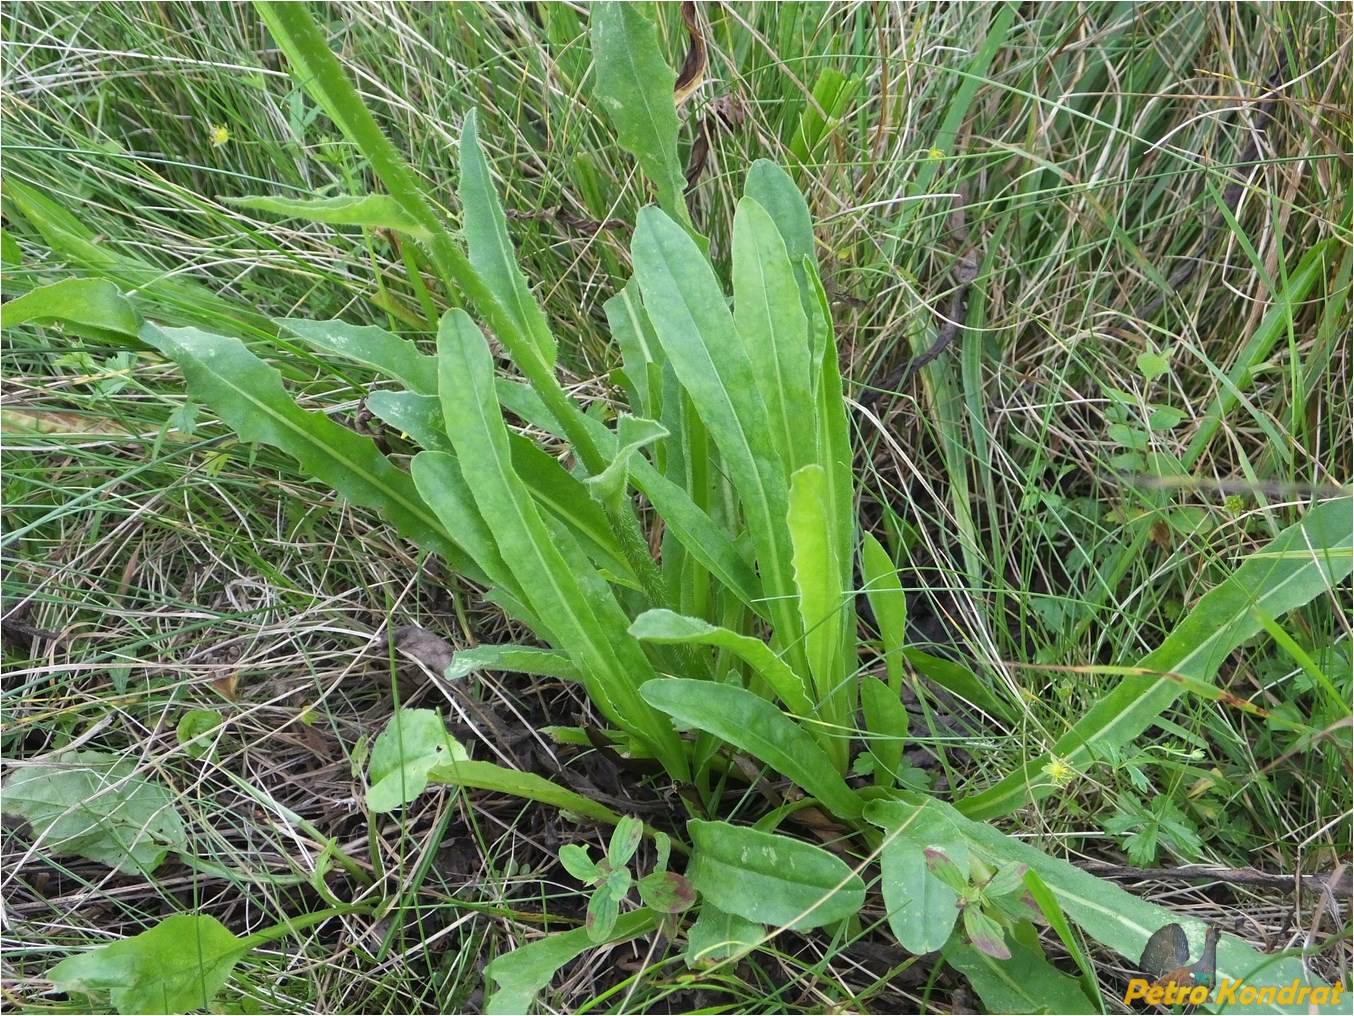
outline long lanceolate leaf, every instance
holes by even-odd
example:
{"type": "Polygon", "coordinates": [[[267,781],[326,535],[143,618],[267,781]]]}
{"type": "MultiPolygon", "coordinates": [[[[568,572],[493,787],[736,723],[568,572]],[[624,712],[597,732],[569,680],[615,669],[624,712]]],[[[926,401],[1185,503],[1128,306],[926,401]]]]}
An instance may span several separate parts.
{"type": "MultiPolygon", "coordinates": [[[[544,314],[529,289],[526,280],[517,263],[507,232],[507,221],[494,190],[487,163],[478,140],[476,111],[472,111],[466,116],[461,141],[461,177],[459,193],[463,203],[463,229],[471,262],[485,283],[513,318],[523,336],[528,337],[545,370],[554,369],[557,346],[544,314]]],[[[527,354],[525,350],[513,350],[514,357],[527,354]]]]}
{"type": "Polygon", "coordinates": [[[815,419],[806,409],[811,403],[811,383],[808,323],[799,295],[799,288],[784,243],[770,215],[756,201],[746,197],[739,203],[734,219],[733,258],[734,319],[749,358],[757,367],[755,378],[767,410],[770,434],[782,461],[791,472],[815,461],[815,419]]]}
{"type": "Polygon", "coordinates": [[[546,618],[558,644],[575,663],[592,699],[615,722],[648,742],[673,778],[684,779],[687,771],[684,753],[671,725],[638,696],[638,685],[657,676],[640,646],[627,632],[628,622],[612,595],[590,566],[572,534],[561,526],[548,526],[512,465],[508,435],[495,392],[492,358],[482,332],[460,309],[445,314],[439,329],[439,362],[443,414],[464,475],[473,477],[472,492],[481,516],[491,529],[500,554],[534,614],[546,618]]]}
{"type": "Polygon", "coordinates": [[[676,75],[659,50],[656,27],[642,4],[627,2],[598,2],[591,9],[590,35],[596,64],[597,94],[616,128],[618,144],[633,155],[656,188],[660,206],[684,225],[691,226],[684,198],[685,177],[677,150],[678,123],[674,94],[676,75]]]}
{"type": "MultiPolygon", "coordinates": [[[[1142,674],[1128,677],[1086,714],[1055,746],[1052,754],[1075,768],[1087,765],[1096,749],[1113,749],[1125,745],[1142,732],[1186,690],[1180,678],[1210,682],[1227,655],[1263,627],[1263,618],[1275,618],[1315,598],[1345,579],[1354,567],[1354,534],[1351,530],[1351,498],[1329,501],[1309,511],[1303,521],[1283,531],[1265,549],[1249,556],[1229,579],[1205,595],[1163,644],[1137,664],[1142,674]]],[[[983,793],[959,802],[959,808],[973,819],[987,819],[1010,813],[1032,799],[1047,797],[1054,789],[1041,774],[1051,755],[1028,761],[1022,768],[983,793]]]]}
{"type": "Polygon", "coordinates": [[[769,599],[778,644],[793,666],[805,663],[801,642],[803,628],[796,610],[789,534],[787,526],[788,483],[767,427],[765,406],[756,385],[754,369],[741,344],[731,339],[735,325],[712,269],[687,234],[660,210],[649,206],[640,212],[631,253],[647,311],[666,355],[718,447],[743,507],[758,559],[765,594],[769,599]]]}
{"type": "Polygon", "coordinates": [[[304,470],[333,487],[341,496],[360,506],[379,509],[401,534],[422,547],[437,552],[456,570],[483,582],[485,575],[453,539],[418,493],[411,478],[388,461],[371,440],[333,422],[326,415],[302,411],[284,391],[280,374],[253,355],[239,340],[191,328],[160,328],[146,323],[139,336],[181,366],[193,394],[212,407],[243,441],[267,443],[294,457],[304,470]]]}

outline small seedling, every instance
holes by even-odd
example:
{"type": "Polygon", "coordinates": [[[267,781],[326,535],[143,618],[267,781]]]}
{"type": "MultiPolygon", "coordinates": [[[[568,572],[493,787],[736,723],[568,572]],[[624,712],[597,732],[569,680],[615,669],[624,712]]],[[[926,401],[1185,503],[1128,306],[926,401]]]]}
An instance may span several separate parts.
{"type": "Polygon", "coordinates": [[[962,912],[965,930],[973,947],[995,959],[1008,960],[1012,954],[1005,940],[1004,928],[1019,920],[1039,915],[1038,907],[1022,882],[1027,865],[1015,863],[1005,865],[991,873],[984,863],[976,859],[972,860],[973,878],[967,877],[955,863],[941,851],[928,848],[925,853],[928,870],[959,895],[956,906],[962,912]]]}
{"type": "Polygon", "coordinates": [[[653,910],[663,913],[681,913],[694,903],[695,891],[685,876],[666,870],[670,849],[670,840],[663,832],[654,833],[658,855],[653,872],[636,881],[627,867],[643,836],[643,825],[638,819],[626,816],[616,825],[605,857],[595,863],[591,860],[586,848],[575,844],[566,845],[560,849],[560,861],[572,876],[595,888],[587,908],[586,927],[590,939],[600,942],[607,939],[615,925],[622,901],[627,897],[632,885],[637,888],[642,901],[653,910]]]}

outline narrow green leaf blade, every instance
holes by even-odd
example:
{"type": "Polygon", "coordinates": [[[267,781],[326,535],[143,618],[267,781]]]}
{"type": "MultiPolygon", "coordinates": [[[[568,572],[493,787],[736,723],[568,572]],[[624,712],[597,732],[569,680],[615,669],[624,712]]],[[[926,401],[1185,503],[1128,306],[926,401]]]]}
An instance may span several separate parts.
{"type": "Polygon", "coordinates": [[[463,229],[470,261],[485,285],[512,317],[521,333],[530,339],[541,362],[548,369],[554,369],[557,353],[557,344],[544,314],[532,293],[519,266],[507,232],[507,221],[498,198],[477,133],[477,113],[473,109],[466,117],[460,142],[461,172],[459,194],[463,209],[463,229]]]}
{"type": "Polygon", "coordinates": [[[303,411],[286,395],[279,373],[259,360],[237,339],[192,328],[159,328],[147,323],[141,330],[142,339],[179,364],[189,383],[190,392],[213,408],[245,441],[271,444],[294,458],[306,472],[330,485],[339,495],[358,505],[378,509],[400,534],[443,557],[453,569],[474,575],[478,571],[419,495],[410,476],[389,463],[372,442],[320,414],[303,411]]]}
{"type": "Polygon", "coordinates": [[[376,368],[402,384],[411,391],[427,396],[435,396],[437,392],[437,373],[436,358],[418,350],[414,343],[375,326],[356,326],[340,320],[315,321],[301,318],[276,318],[275,324],[298,336],[311,346],[376,368]]]}
{"type": "Polygon", "coordinates": [[[1054,755],[1076,769],[1089,764],[1094,748],[1118,748],[1132,741],[1186,690],[1173,674],[1196,680],[1211,680],[1226,657],[1245,640],[1263,628],[1262,614],[1276,618],[1324,593],[1348,577],[1354,564],[1354,526],[1350,525],[1354,499],[1344,498],[1326,502],[1310,510],[1302,521],[1284,530],[1263,550],[1250,555],[1227,580],[1205,594],[1162,645],[1136,665],[1146,673],[1128,677],[1098,703],[1055,746],[1052,753],[1029,761],[1018,771],[987,790],[958,804],[969,817],[988,819],[1009,813],[1032,799],[1041,800],[1056,789],[1041,771],[1054,755]]]}
{"type": "Polygon", "coordinates": [[[445,671],[445,677],[451,681],[481,670],[494,670],[554,677],[576,683],[582,683],[577,670],[567,657],[557,652],[534,647],[511,645],[481,645],[454,653],[452,664],[445,671]]]}
{"type": "Polygon", "coordinates": [[[223,198],[224,203],[241,208],[265,212],[287,218],[298,218],[317,223],[354,226],[370,229],[392,229],[426,241],[429,232],[391,196],[384,194],[322,196],[321,197],[245,196],[223,198]]]}
{"type": "Polygon", "coordinates": [[[687,234],[657,208],[642,209],[632,246],[633,261],[647,311],[665,353],[721,453],[744,508],[775,625],[776,642],[797,662],[803,626],[793,605],[796,592],[792,574],[790,539],[787,526],[788,486],[766,423],[766,411],[756,384],[754,369],[741,344],[727,341],[735,325],[712,269],[687,234]]]}
{"type": "MultiPolygon", "coordinates": [[[[817,699],[822,704],[839,697],[839,688],[849,677],[848,666],[855,662],[846,658],[844,639],[845,606],[849,598],[841,582],[842,562],[837,558],[827,497],[826,473],[814,463],[799,470],[792,477],[789,499],[788,523],[793,551],[792,556],[799,608],[805,632],[805,641],[817,699]]],[[[830,709],[826,712],[834,721],[844,718],[843,711],[830,709]]]]}
{"type": "Polygon", "coordinates": [[[862,804],[833,767],[831,760],[810,734],[765,699],[736,686],[691,679],[664,679],[647,682],[640,691],[650,704],[675,718],[683,725],[707,731],[777,770],[807,791],[840,818],[856,818],[862,813],[862,804]]]}
{"type": "Polygon", "coordinates": [[[471,493],[505,563],[534,614],[546,618],[560,648],[574,661],[595,704],[613,721],[652,744],[657,755],[675,778],[686,771],[686,757],[673,729],[640,698],[637,686],[656,675],[638,643],[627,633],[628,623],[613,594],[588,563],[571,532],[543,520],[511,461],[508,436],[495,391],[492,358],[482,332],[459,308],[444,316],[439,331],[439,360],[443,414],[463,472],[475,478],[471,493]]]}
{"type": "Polygon", "coordinates": [[[720,909],[748,920],[800,930],[823,926],[854,915],[864,902],[864,882],[845,862],[822,848],[788,837],[723,822],[692,820],[687,825],[694,846],[686,874],[703,897],[717,901],[720,909]]]}
{"type": "Polygon", "coordinates": [[[728,629],[712,625],[700,619],[677,614],[664,608],[643,612],[630,626],[630,633],[640,640],[663,644],[705,644],[728,650],[753,667],[791,711],[804,718],[812,716],[814,710],[802,678],[798,675],[760,639],[736,633],[728,629]]]}
{"type": "Polygon", "coordinates": [[[803,409],[812,403],[808,321],[801,302],[799,288],[781,236],[767,211],[754,201],[744,197],[735,212],[733,246],[734,323],[751,362],[759,366],[755,378],[767,410],[769,430],[785,469],[791,471],[816,461],[815,419],[803,409]]]}
{"type": "Polygon", "coordinates": [[[676,73],[662,56],[651,5],[627,2],[597,2],[591,7],[590,38],[596,66],[596,95],[614,125],[619,145],[635,157],[640,167],[657,190],[659,206],[682,224],[690,224],[684,196],[685,176],[677,151],[678,122],[674,94],[676,73]]]}

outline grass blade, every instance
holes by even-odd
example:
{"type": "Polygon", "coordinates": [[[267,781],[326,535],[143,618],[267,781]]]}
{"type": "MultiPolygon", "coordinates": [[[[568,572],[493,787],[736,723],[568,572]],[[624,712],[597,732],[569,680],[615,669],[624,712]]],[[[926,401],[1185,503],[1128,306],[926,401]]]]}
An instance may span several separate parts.
{"type": "Polygon", "coordinates": [[[1127,744],[1156,720],[1186,689],[1173,675],[1210,681],[1229,653],[1263,627],[1262,617],[1277,617],[1310,601],[1344,580],[1354,566],[1354,533],[1351,529],[1352,498],[1328,501],[1310,510],[1302,521],[1284,530],[1263,550],[1248,556],[1229,579],[1207,593],[1159,648],[1142,659],[1135,668],[1151,673],[1129,676],[1094,707],[1055,745],[1052,753],[1033,760],[988,790],[959,802],[960,811],[974,819],[988,819],[1008,814],[1031,800],[1041,800],[1055,790],[1041,770],[1055,756],[1076,769],[1089,764],[1094,748],[1111,749],[1127,744]]]}

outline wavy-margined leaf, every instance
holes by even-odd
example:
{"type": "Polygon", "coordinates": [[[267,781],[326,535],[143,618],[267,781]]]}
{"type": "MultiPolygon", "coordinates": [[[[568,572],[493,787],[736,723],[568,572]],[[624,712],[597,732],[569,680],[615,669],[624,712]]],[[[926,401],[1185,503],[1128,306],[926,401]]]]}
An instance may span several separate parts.
{"type": "MultiPolygon", "coordinates": [[[[1179,918],[1178,914],[1140,898],[1109,881],[1088,874],[1067,861],[1054,858],[984,822],[970,820],[949,804],[922,795],[900,794],[907,805],[935,811],[951,822],[973,851],[995,868],[1011,863],[1023,864],[1039,875],[1068,916],[1090,936],[1136,963],[1153,932],[1179,918]]],[[[1217,973],[1219,982],[1237,980],[1244,984],[1285,986],[1296,980],[1301,985],[1321,986],[1321,982],[1309,974],[1300,957],[1290,954],[1264,955],[1236,937],[1222,935],[1217,949],[1217,973]]],[[[1227,1006],[1224,1011],[1279,1013],[1291,1011],[1291,1007],[1262,1003],[1251,1006],[1227,1006]]],[[[1193,932],[1192,955],[1199,955],[1202,946],[1203,928],[1193,932]]],[[[1342,1007],[1314,1007],[1321,1013],[1344,1011],[1342,1007]]]]}
{"type": "Polygon", "coordinates": [[[1026,762],[1021,769],[984,792],[959,802],[959,808],[969,817],[987,819],[1010,813],[1030,800],[1041,800],[1056,789],[1043,774],[1043,768],[1054,756],[1076,769],[1088,765],[1095,750],[1122,747],[1140,734],[1186,690],[1176,675],[1193,681],[1211,680],[1229,654],[1263,627],[1263,617],[1277,617],[1317,597],[1345,579],[1354,567],[1354,527],[1350,526],[1354,500],[1345,498],[1326,502],[1310,510],[1302,521],[1284,530],[1262,550],[1248,556],[1230,577],[1204,595],[1161,646],[1141,660],[1135,669],[1141,672],[1124,678],[1120,685],[1101,699],[1054,747],[1052,753],[1026,762]]]}
{"type": "Polygon", "coordinates": [[[4,304],[4,323],[7,328],[30,322],[41,324],[59,322],[75,334],[87,335],[99,339],[136,340],[140,326],[140,317],[116,285],[106,279],[67,278],[51,284],[38,287],[4,304]]]}
{"type": "Polygon", "coordinates": [[[710,681],[674,678],[651,681],[640,689],[646,700],[684,725],[706,731],[779,771],[821,802],[829,810],[843,818],[859,817],[863,804],[838,773],[829,757],[811,734],[765,699],[737,686],[710,681]]]}
{"type": "Polygon", "coordinates": [[[844,861],[820,847],[780,835],[722,822],[691,820],[687,824],[694,848],[685,874],[702,896],[716,901],[720,909],[748,920],[800,930],[823,926],[856,914],[865,900],[864,882],[844,861]]]}
{"type": "Polygon", "coordinates": [[[756,385],[754,368],[741,344],[727,340],[735,325],[712,269],[688,235],[662,211],[652,207],[641,210],[632,247],[633,260],[647,312],[666,355],[718,447],[741,499],[760,568],[764,593],[769,599],[777,643],[788,653],[793,666],[803,662],[801,639],[803,628],[794,605],[796,593],[792,572],[792,556],[787,525],[788,482],[767,428],[765,406],[756,385]]]}
{"type": "Polygon", "coordinates": [[[428,396],[437,395],[437,373],[436,358],[418,350],[414,343],[376,326],[356,326],[340,320],[316,321],[298,318],[276,318],[274,323],[298,336],[314,347],[374,367],[402,384],[411,391],[428,396]]]}
{"type": "Polygon", "coordinates": [[[500,553],[532,611],[547,620],[557,645],[574,660],[593,701],[615,722],[650,743],[670,774],[677,778],[686,770],[686,755],[671,726],[640,698],[637,687],[655,674],[638,643],[627,632],[628,622],[610,591],[599,578],[569,531],[547,525],[512,465],[507,431],[495,391],[493,361],[483,334],[463,311],[453,310],[443,317],[439,331],[439,365],[444,418],[463,472],[475,478],[471,490],[481,516],[491,530],[500,553]]]}
{"type": "Polygon", "coordinates": [[[790,710],[802,717],[812,717],[814,709],[803,678],[798,675],[760,639],[739,634],[728,629],[712,625],[700,619],[681,615],[665,609],[644,611],[630,626],[630,633],[638,639],[663,644],[705,644],[730,651],[752,667],[790,710]]]}
{"type": "Polygon", "coordinates": [[[444,676],[451,681],[481,670],[495,670],[555,677],[581,684],[577,669],[567,657],[555,651],[532,647],[512,645],[480,645],[473,648],[456,652],[444,676]]]}
{"type": "Polygon", "coordinates": [[[746,197],[739,202],[734,219],[733,252],[734,315],[737,332],[752,363],[758,366],[755,378],[767,410],[770,433],[786,469],[792,471],[816,461],[815,417],[804,410],[812,402],[808,325],[792,264],[772,217],[755,201],[746,197]]]}
{"type": "Polygon", "coordinates": [[[488,166],[478,139],[476,111],[472,110],[465,118],[460,144],[460,184],[458,192],[463,208],[463,231],[470,261],[484,283],[513,318],[522,334],[530,339],[540,360],[547,369],[553,369],[557,353],[557,344],[544,314],[532,293],[518,264],[507,231],[506,218],[493,185],[488,166]]]}
{"type": "Polygon", "coordinates": [[[598,2],[590,8],[590,38],[596,66],[596,95],[615,127],[618,144],[635,157],[641,169],[657,189],[659,206],[680,222],[689,225],[690,221],[684,200],[685,174],[677,152],[678,121],[674,93],[676,74],[660,50],[652,5],[627,2],[598,2]]]}
{"type": "Polygon", "coordinates": [[[317,223],[356,226],[371,229],[392,229],[426,240],[429,234],[392,196],[383,194],[318,197],[247,196],[223,198],[224,203],[241,208],[265,212],[283,217],[298,218],[317,223]]]}
{"type": "Polygon", "coordinates": [[[193,395],[212,407],[243,441],[271,444],[295,459],[305,471],[330,485],[341,496],[358,505],[379,510],[401,535],[442,556],[452,568],[480,581],[486,577],[457,544],[418,493],[410,476],[392,465],[369,438],[358,435],[321,414],[301,410],[284,391],[280,374],[253,355],[239,340],[193,328],[159,328],[148,323],[141,328],[141,338],[181,366],[193,395]]]}

